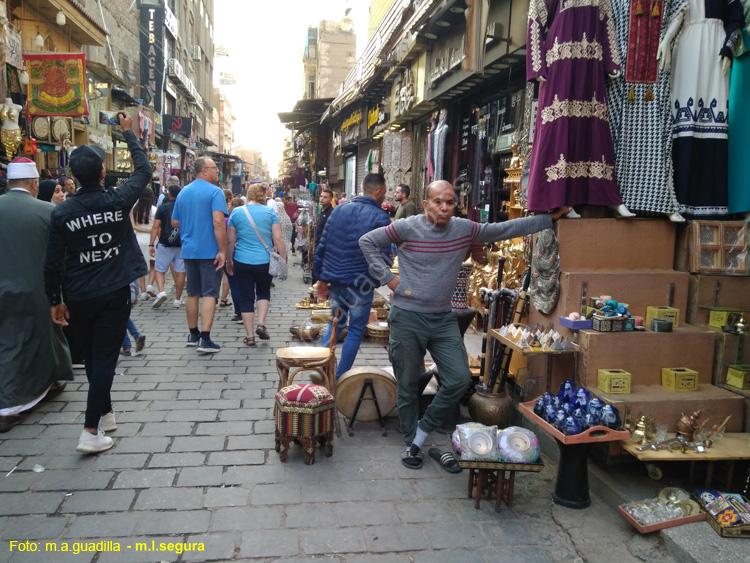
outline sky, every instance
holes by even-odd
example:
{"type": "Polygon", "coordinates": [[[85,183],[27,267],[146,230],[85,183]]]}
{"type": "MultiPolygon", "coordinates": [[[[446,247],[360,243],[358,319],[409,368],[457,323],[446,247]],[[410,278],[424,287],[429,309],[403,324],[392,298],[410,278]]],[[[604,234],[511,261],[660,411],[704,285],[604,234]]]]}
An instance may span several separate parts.
{"type": "Polygon", "coordinates": [[[226,46],[230,58],[215,61],[215,67],[231,67],[237,82],[235,86],[219,86],[230,101],[235,118],[235,137],[237,146],[262,152],[272,178],[277,175],[284,142],[290,132],[279,122],[277,113],[292,110],[295,102],[303,97],[303,70],[302,61],[308,26],[316,26],[320,20],[340,20],[348,6],[351,10],[349,17],[353,20],[357,38],[357,52],[359,56],[367,42],[369,0],[215,0],[214,29],[214,44],[226,46]]]}

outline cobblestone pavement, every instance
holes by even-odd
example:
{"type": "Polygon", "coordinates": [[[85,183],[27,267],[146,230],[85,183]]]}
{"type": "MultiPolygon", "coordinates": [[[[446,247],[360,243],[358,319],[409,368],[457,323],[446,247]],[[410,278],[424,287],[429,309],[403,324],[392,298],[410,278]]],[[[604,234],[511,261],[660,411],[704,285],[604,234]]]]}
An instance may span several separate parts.
{"type": "MultiPolygon", "coordinates": [[[[0,438],[0,561],[91,561],[324,560],[354,562],[408,561],[453,562],[494,561],[604,561],[669,560],[658,540],[636,537],[612,510],[595,498],[591,509],[571,512],[550,503],[555,467],[551,464],[539,475],[518,475],[514,506],[497,514],[488,500],[477,511],[465,497],[467,474],[449,475],[428,458],[422,471],[404,469],[398,461],[402,443],[391,418],[387,438],[374,426],[359,426],[353,437],[336,438],[333,458],[318,456],[314,466],[304,466],[298,447],[282,465],[273,447],[272,403],[277,380],[273,348],[290,343],[289,326],[307,315],[293,308],[305,290],[298,267],[287,282],[276,284],[268,326],[273,339],[251,350],[240,346],[241,326],[229,322],[231,311],[219,309],[212,337],[225,347],[214,357],[202,356],[184,346],[184,312],[167,302],[159,311],[140,303],[132,316],[148,340],[144,354],[121,361],[112,391],[118,422],[115,448],[97,456],[80,456],[74,451],[82,424],[87,384],[81,375],[56,399],[42,403],[18,426],[0,438]],[[135,551],[136,541],[157,546],[159,542],[205,542],[205,552],[135,551]],[[41,540],[56,541],[60,549],[77,547],[73,542],[110,541],[101,553],[47,553],[41,540]],[[40,551],[10,552],[8,540],[27,540],[40,551]]],[[[365,344],[356,365],[388,365],[383,345],[365,344]]],[[[446,446],[448,438],[438,435],[434,444],[446,446]]]]}

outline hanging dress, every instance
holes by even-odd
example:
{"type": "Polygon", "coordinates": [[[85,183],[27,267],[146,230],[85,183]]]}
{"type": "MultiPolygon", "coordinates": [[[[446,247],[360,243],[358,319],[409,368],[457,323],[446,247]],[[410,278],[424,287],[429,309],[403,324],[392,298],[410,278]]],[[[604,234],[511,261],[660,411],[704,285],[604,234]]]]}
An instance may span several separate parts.
{"type": "Polygon", "coordinates": [[[612,0],[612,5],[619,51],[623,66],[622,75],[611,81],[608,90],[608,103],[616,160],[616,175],[621,196],[625,205],[632,211],[672,215],[679,210],[674,190],[672,164],[672,125],[670,73],[659,69],[658,48],[671,22],[687,10],[687,0],[612,0]]]}
{"type": "Polygon", "coordinates": [[[739,0],[688,0],[688,6],[673,54],[672,67],[673,156],[675,189],[681,213],[698,217],[727,215],[728,155],[728,80],[722,69],[721,55],[731,57],[729,39],[742,25],[742,10],[739,0]]]}
{"type": "Polygon", "coordinates": [[[750,0],[743,0],[745,19],[745,26],[743,30],[737,32],[732,39],[732,44],[734,59],[730,78],[729,109],[731,119],[729,123],[729,187],[728,192],[730,213],[750,213],[750,176],[748,172],[748,165],[750,158],[750,0]]]}
{"type": "Polygon", "coordinates": [[[584,204],[610,206],[622,203],[615,180],[613,147],[606,101],[606,77],[619,71],[619,56],[610,0],[530,0],[527,46],[527,80],[540,80],[535,133],[531,158],[527,208],[531,211],[544,212],[566,205],[584,204]]]}

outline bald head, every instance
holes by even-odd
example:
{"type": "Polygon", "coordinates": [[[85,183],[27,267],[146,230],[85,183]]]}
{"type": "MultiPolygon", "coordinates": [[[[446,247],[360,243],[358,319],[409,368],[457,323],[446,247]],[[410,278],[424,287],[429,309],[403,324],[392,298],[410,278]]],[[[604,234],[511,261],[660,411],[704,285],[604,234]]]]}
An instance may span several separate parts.
{"type": "Polygon", "coordinates": [[[425,196],[427,200],[431,199],[433,191],[437,192],[441,190],[451,189],[449,190],[453,191],[454,189],[451,183],[445,180],[439,180],[432,182],[427,186],[425,196]]]}
{"type": "Polygon", "coordinates": [[[451,183],[444,180],[440,180],[431,183],[427,186],[423,208],[427,219],[432,223],[439,226],[444,226],[448,224],[453,216],[456,204],[456,198],[455,191],[451,183]]]}

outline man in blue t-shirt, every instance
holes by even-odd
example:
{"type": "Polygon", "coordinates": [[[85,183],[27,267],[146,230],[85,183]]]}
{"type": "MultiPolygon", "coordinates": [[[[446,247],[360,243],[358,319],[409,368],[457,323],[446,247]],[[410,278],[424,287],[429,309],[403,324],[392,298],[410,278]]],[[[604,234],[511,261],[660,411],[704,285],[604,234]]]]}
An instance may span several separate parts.
{"type": "Polygon", "coordinates": [[[176,199],[172,213],[172,225],[179,228],[186,273],[186,288],[187,292],[186,313],[189,332],[186,346],[197,347],[197,352],[209,354],[217,352],[222,348],[211,340],[210,336],[220,287],[220,282],[226,254],[226,230],[225,217],[228,213],[223,191],[217,187],[219,179],[218,167],[210,157],[200,157],[195,161],[194,168],[195,180],[182,189],[176,199]],[[200,310],[202,321],[202,330],[198,330],[199,300],[202,296],[200,310]]]}

